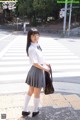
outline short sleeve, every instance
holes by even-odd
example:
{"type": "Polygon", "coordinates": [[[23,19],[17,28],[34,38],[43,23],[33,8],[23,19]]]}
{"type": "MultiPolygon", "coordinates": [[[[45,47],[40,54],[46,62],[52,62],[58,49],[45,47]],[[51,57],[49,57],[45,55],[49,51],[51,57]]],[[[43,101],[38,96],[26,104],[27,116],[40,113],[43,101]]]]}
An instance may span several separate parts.
{"type": "Polygon", "coordinates": [[[29,57],[32,63],[38,63],[38,60],[36,50],[34,48],[30,48],[28,52],[29,53],[29,57]]]}

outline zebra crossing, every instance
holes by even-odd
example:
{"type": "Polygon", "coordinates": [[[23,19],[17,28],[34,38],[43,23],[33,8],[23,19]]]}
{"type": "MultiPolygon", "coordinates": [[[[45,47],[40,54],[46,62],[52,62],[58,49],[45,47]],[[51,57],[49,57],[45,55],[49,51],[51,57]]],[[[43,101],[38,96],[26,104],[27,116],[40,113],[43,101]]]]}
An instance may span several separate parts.
{"type": "Polygon", "coordinates": [[[44,53],[46,56],[45,56],[48,62],[51,63],[53,69],[54,75],[54,77],[60,77],[75,76],[80,76],[80,61],[78,56],[74,55],[74,53],[73,53],[65,47],[65,46],[58,42],[54,40],[51,41],[47,40],[46,40],[44,44],[46,45],[46,49],[45,49],[44,53]],[[46,52],[46,55],[45,52],[46,50],[48,51],[50,52],[46,52]]]}
{"type": "MultiPolygon", "coordinates": [[[[25,83],[24,84],[27,74],[27,73],[30,67],[29,58],[27,57],[26,50],[26,36],[23,36],[19,35],[11,42],[5,48],[1,53],[0,51],[0,104],[1,102],[0,109],[0,113],[5,113],[6,115],[6,119],[15,119],[20,117],[21,115],[25,95],[28,88],[25,83]]],[[[53,75],[54,79],[57,78],[65,77],[80,76],[80,60],[78,56],[77,56],[73,53],[71,51],[58,41],[57,41],[53,38],[41,37],[39,42],[43,50],[43,54],[46,62],[51,64],[53,71],[53,75]]],[[[63,82],[58,82],[56,81],[53,83],[56,91],[61,93],[57,93],[55,92],[54,94],[47,96],[45,96],[42,92],[41,94],[40,107],[46,108],[42,111],[43,115],[41,116],[44,116],[44,111],[45,111],[45,116],[47,111],[46,106],[52,106],[50,110],[50,107],[48,108],[50,116],[51,118],[51,112],[52,110],[52,117],[54,112],[53,113],[52,108],[53,106],[53,110],[56,111],[57,111],[59,108],[63,115],[63,113],[61,110],[61,109],[66,110],[67,109],[69,110],[70,108],[70,114],[73,113],[73,110],[80,110],[80,97],[78,95],[80,91],[80,85],[76,83],[70,83],[66,82],[66,84],[63,82]],[[61,92],[65,92],[63,91],[67,92],[67,96],[66,94],[62,94],[61,92]],[[77,94],[77,95],[74,94],[78,93],[77,94]]],[[[32,109],[33,104],[31,98],[30,106],[31,108],[29,109],[32,109]]],[[[46,115],[45,118],[47,118],[46,115]]]]}
{"type": "MultiPolygon", "coordinates": [[[[13,82],[24,82],[27,75],[27,73],[30,67],[29,60],[26,53],[26,36],[20,36],[20,35],[16,37],[16,39],[9,44],[2,54],[0,60],[0,83],[13,82]]],[[[42,37],[41,37],[39,42],[42,47],[43,51],[43,54],[46,62],[51,64],[53,70],[54,78],[59,77],[67,77],[76,76],[80,76],[80,60],[78,56],[74,55],[71,51],[58,41],[57,42],[54,38],[42,37]]]]}
{"type": "MultiPolygon", "coordinates": [[[[40,38],[39,42],[43,50],[43,53],[46,63],[50,63],[52,67],[53,73],[55,90],[57,91],[64,92],[64,91],[67,92],[75,93],[79,94],[80,89],[80,85],[76,83],[70,83],[68,79],[68,82],[66,79],[66,83],[63,82],[65,82],[65,78],[67,79],[67,77],[75,77],[80,76],[80,60],[78,56],[77,56],[73,53],[71,51],[58,41],[57,41],[53,38],[44,37],[40,37],[40,38]],[[62,83],[61,81],[62,77],[64,79],[62,83]],[[58,81],[55,80],[58,79],[58,81]],[[74,88],[74,92],[73,90],[74,88]]],[[[28,56],[27,58],[26,49],[26,36],[19,35],[0,53],[0,83],[2,83],[0,86],[0,92],[11,92],[9,91],[16,92],[25,92],[26,90],[25,80],[29,69],[31,67],[30,64],[28,56]],[[3,88],[3,86],[4,87],[4,91],[3,88]],[[16,84],[11,84],[14,83],[16,84]],[[4,86],[5,85],[5,88],[4,86]]]]}

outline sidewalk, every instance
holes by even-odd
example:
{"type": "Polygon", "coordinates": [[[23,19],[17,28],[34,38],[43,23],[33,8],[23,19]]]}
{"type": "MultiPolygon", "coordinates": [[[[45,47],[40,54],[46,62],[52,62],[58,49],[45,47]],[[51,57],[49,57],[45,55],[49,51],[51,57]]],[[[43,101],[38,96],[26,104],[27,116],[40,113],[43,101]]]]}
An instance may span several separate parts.
{"type": "MultiPolygon", "coordinates": [[[[55,93],[50,95],[44,95],[43,91],[41,92],[40,107],[40,113],[37,117],[33,118],[32,117],[31,115],[26,118],[28,120],[33,120],[31,119],[40,120],[80,120],[80,97],[78,95],[72,94],[67,94],[67,95],[59,93],[55,93]]],[[[23,118],[21,118],[21,112],[24,104],[24,100],[25,96],[26,93],[17,93],[15,94],[6,94],[0,95],[0,110],[1,116],[6,114],[6,120],[13,120],[11,119],[17,120],[19,119],[20,120],[22,119],[23,120],[23,118]]],[[[29,108],[32,112],[33,104],[33,103],[32,98],[29,104],[30,107],[29,108]]],[[[5,116],[2,117],[5,118],[5,116]]]]}

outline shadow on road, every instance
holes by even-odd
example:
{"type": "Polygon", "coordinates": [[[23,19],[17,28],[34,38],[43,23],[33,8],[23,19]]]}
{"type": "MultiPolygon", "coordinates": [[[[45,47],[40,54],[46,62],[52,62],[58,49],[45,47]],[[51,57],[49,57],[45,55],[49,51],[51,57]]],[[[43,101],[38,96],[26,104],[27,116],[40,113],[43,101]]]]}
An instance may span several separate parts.
{"type": "Polygon", "coordinates": [[[78,115],[80,111],[79,110],[77,114],[77,111],[75,111],[71,108],[59,108],[57,109],[56,107],[56,109],[52,107],[44,107],[42,108],[41,109],[39,115],[35,116],[37,117],[32,118],[32,116],[29,116],[24,118],[20,118],[17,120],[79,120],[79,116],[78,115]]]}
{"type": "Polygon", "coordinates": [[[76,83],[80,84],[80,77],[73,76],[75,77],[64,77],[54,78],[54,81],[57,82],[63,82],[72,83],[76,83]]]}

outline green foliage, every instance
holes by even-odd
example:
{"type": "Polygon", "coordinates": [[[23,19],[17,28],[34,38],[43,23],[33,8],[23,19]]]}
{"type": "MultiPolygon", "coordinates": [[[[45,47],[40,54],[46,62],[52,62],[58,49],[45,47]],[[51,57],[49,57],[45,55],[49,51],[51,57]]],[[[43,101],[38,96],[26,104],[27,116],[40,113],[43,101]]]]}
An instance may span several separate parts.
{"type": "Polygon", "coordinates": [[[31,23],[32,21],[35,25],[37,21],[36,20],[37,18],[41,18],[42,23],[43,22],[46,22],[47,21],[47,17],[52,16],[55,18],[53,19],[58,19],[59,13],[60,7],[61,9],[62,3],[61,5],[56,3],[58,2],[55,0],[18,0],[17,7],[17,11],[18,15],[23,16],[27,16],[29,19],[31,23]]]}
{"type": "Polygon", "coordinates": [[[0,7],[2,7],[2,3],[0,3],[0,7]]]}

